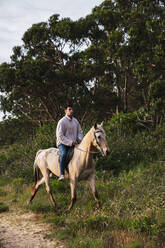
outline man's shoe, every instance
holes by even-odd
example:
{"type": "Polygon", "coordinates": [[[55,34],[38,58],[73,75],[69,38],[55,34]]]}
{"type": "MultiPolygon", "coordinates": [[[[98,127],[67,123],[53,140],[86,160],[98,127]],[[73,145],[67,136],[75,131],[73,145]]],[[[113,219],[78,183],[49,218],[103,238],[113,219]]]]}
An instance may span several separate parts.
{"type": "Polygon", "coordinates": [[[61,175],[58,180],[60,181],[64,181],[65,179],[64,175],[61,175]]]}

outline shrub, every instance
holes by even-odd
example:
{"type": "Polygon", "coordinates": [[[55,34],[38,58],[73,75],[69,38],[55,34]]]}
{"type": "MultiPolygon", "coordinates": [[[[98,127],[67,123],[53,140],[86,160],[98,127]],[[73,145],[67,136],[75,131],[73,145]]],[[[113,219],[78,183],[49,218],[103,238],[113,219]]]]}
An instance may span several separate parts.
{"type": "Polygon", "coordinates": [[[112,131],[117,130],[119,134],[125,133],[124,134],[126,135],[131,133],[129,132],[135,133],[141,131],[145,129],[145,127],[142,120],[139,119],[143,116],[141,116],[140,112],[134,111],[136,112],[128,113],[120,113],[111,118],[111,120],[107,122],[107,124],[110,128],[112,131]]]}
{"type": "Polygon", "coordinates": [[[112,131],[111,126],[107,125],[106,128],[107,137],[109,145],[111,152],[111,154],[105,158],[98,156],[96,158],[96,166],[97,170],[111,170],[114,174],[118,174],[122,169],[127,171],[137,166],[137,164],[142,163],[144,165],[159,159],[160,160],[165,158],[164,152],[165,140],[165,127],[157,128],[149,133],[148,131],[138,132],[135,134],[131,132],[127,136],[126,138],[124,134],[119,134],[117,130],[112,131]]]}
{"type": "Polygon", "coordinates": [[[57,123],[55,122],[52,123],[44,125],[37,130],[36,136],[33,142],[35,144],[36,142],[38,149],[42,149],[51,147],[55,147],[56,145],[56,127],[57,123]]]}

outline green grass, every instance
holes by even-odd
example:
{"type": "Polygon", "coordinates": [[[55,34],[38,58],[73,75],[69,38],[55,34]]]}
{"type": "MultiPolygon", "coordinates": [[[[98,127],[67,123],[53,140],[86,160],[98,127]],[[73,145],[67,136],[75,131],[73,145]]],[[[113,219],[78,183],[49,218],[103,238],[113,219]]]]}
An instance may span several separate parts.
{"type": "Polygon", "coordinates": [[[1,202],[0,203],[0,213],[9,211],[9,207],[5,204],[1,202]]]}
{"type": "Polygon", "coordinates": [[[118,176],[114,176],[111,172],[96,172],[96,184],[99,194],[102,208],[98,208],[96,203],[87,184],[82,182],[77,185],[77,201],[71,212],[65,212],[70,202],[70,190],[68,182],[61,183],[54,179],[50,183],[57,206],[54,210],[49,201],[49,197],[45,190],[45,186],[42,186],[33,201],[32,205],[27,207],[26,203],[30,196],[28,189],[31,186],[23,184],[22,180],[15,180],[16,188],[13,185],[13,180],[7,184],[0,185],[0,192],[6,192],[7,194],[0,193],[0,201],[6,203],[14,204],[15,207],[22,208],[26,211],[32,211],[37,214],[41,215],[44,221],[51,224],[54,230],[51,236],[65,243],[68,248],[84,247],[90,248],[94,247],[101,248],[161,248],[165,247],[165,163],[153,163],[148,166],[141,164],[128,172],[122,171],[118,176]],[[17,186],[22,187],[23,190],[16,190],[17,186]]]}

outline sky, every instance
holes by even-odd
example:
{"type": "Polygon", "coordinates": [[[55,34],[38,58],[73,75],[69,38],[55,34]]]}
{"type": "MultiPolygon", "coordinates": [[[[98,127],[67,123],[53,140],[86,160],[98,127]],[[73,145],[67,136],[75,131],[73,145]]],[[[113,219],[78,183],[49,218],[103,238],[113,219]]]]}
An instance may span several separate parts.
{"type": "MultiPolygon", "coordinates": [[[[37,23],[44,21],[44,22],[48,21],[49,17],[54,14],[59,14],[61,18],[68,17],[74,20],[78,20],[78,19],[87,15],[91,13],[92,9],[96,6],[100,5],[104,0],[37,0],[0,0],[0,64],[4,62],[10,62],[10,57],[12,54],[12,50],[14,46],[22,45],[22,39],[23,35],[27,30],[27,29],[31,28],[32,24],[37,23]]],[[[0,119],[2,118],[2,114],[0,111],[0,119]]]]}

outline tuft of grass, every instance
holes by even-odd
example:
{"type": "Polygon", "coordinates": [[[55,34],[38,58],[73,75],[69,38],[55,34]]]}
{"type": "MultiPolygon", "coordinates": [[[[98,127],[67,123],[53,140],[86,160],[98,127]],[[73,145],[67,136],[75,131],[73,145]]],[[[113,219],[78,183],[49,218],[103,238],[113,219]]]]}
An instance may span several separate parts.
{"type": "Polygon", "coordinates": [[[14,178],[12,182],[12,184],[16,194],[18,193],[22,193],[23,187],[22,188],[24,181],[23,183],[23,178],[14,178]]]}
{"type": "Polygon", "coordinates": [[[140,241],[136,241],[130,244],[125,246],[124,248],[144,248],[144,243],[140,241]]]}
{"type": "Polygon", "coordinates": [[[58,227],[56,226],[60,227],[65,226],[65,220],[64,216],[54,216],[49,218],[48,218],[46,222],[51,223],[55,226],[58,227]]]}
{"type": "Polygon", "coordinates": [[[124,248],[144,248],[144,243],[139,241],[135,241],[137,242],[134,242],[130,244],[125,246],[124,248]]]}
{"type": "Polygon", "coordinates": [[[54,212],[54,208],[49,205],[45,205],[39,204],[35,205],[37,204],[32,204],[34,205],[29,205],[25,208],[29,210],[30,210],[35,213],[37,214],[38,213],[42,213],[43,214],[49,212],[54,212]]]}
{"type": "Polygon", "coordinates": [[[65,182],[61,182],[57,180],[51,180],[50,182],[50,186],[53,193],[63,193],[61,194],[65,193],[65,194],[70,192],[70,187],[68,182],[67,181],[64,183],[65,182]]]}
{"type": "Polygon", "coordinates": [[[0,189],[0,198],[2,196],[6,196],[7,194],[4,190],[0,189]]]}
{"type": "Polygon", "coordinates": [[[90,232],[92,229],[92,231],[96,230],[94,231],[102,232],[106,230],[108,226],[110,221],[109,222],[109,218],[102,216],[93,216],[95,217],[86,218],[85,220],[81,220],[79,224],[80,224],[81,228],[82,226],[86,231],[86,233],[90,232]]]}
{"type": "Polygon", "coordinates": [[[76,233],[73,229],[65,228],[67,229],[62,229],[58,231],[55,235],[55,236],[58,240],[65,241],[70,241],[76,238],[76,233]]]}
{"type": "Polygon", "coordinates": [[[96,237],[95,239],[88,237],[79,237],[73,240],[73,241],[69,243],[68,248],[78,248],[76,247],[83,248],[97,248],[95,247],[100,248],[106,247],[104,246],[102,241],[97,239],[96,237]]]}
{"type": "Polygon", "coordinates": [[[5,204],[1,202],[0,203],[0,213],[9,211],[9,207],[5,204]]]}
{"type": "Polygon", "coordinates": [[[2,177],[0,177],[0,186],[4,186],[8,184],[9,182],[10,184],[11,179],[2,177]]]}

